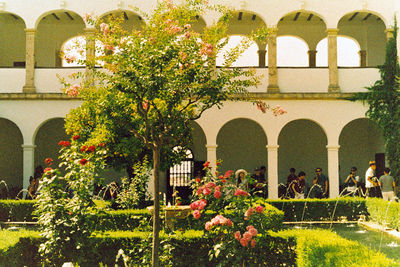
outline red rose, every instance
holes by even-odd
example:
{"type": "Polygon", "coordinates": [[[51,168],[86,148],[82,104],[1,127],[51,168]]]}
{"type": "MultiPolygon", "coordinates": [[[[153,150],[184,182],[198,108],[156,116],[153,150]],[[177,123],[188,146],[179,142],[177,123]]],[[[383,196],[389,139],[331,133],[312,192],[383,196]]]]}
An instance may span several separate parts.
{"type": "Polygon", "coordinates": [[[85,165],[88,161],[87,159],[83,158],[79,160],[79,162],[81,165],[85,165]]]}
{"type": "Polygon", "coordinates": [[[75,135],[74,137],[73,135],[73,140],[76,140],[80,138],[80,135],[75,135]]]}
{"type": "Polygon", "coordinates": [[[61,141],[57,144],[64,147],[67,147],[71,145],[72,144],[68,141],[61,141]]]}
{"type": "Polygon", "coordinates": [[[48,172],[52,170],[53,169],[49,167],[44,169],[44,173],[48,172]]]}
{"type": "Polygon", "coordinates": [[[203,164],[204,169],[208,168],[210,164],[210,163],[208,160],[207,162],[203,164]]]}
{"type": "Polygon", "coordinates": [[[53,160],[52,158],[51,158],[46,158],[45,161],[46,164],[50,166],[51,164],[52,166],[53,160]]]}
{"type": "Polygon", "coordinates": [[[196,178],[195,181],[198,183],[200,183],[201,179],[200,178],[196,178]]]}
{"type": "Polygon", "coordinates": [[[85,152],[87,148],[86,146],[82,146],[80,151],[83,152],[85,152]]]}
{"type": "Polygon", "coordinates": [[[105,145],[105,143],[100,143],[99,142],[98,147],[104,147],[105,145]]]}
{"type": "Polygon", "coordinates": [[[96,148],[93,144],[92,146],[89,146],[86,151],[89,152],[94,152],[96,148]]]}

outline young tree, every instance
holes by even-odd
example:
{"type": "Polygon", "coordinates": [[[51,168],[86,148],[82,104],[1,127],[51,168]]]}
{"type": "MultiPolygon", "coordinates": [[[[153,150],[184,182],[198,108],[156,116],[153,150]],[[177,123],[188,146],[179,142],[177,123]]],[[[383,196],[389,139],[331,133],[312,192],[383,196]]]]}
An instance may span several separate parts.
{"type": "Polygon", "coordinates": [[[398,145],[400,142],[400,100],[399,84],[400,70],[399,63],[397,57],[397,49],[396,45],[397,41],[397,23],[395,22],[393,37],[389,39],[386,45],[386,54],[384,64],[379,67],[381,79],[375,82],[374,86],[368,87],[367,86],[368,92],[364,93],[358,93],[353,100],[361,100],[369,105],[369,108],[366,114],[369,118],[376,122],[378,126],[382,129],[384,139],[385,139],[386,154],[394,177],[399,177],[400,173],[400,146],[398,145]]]}
{"type": "MultiPolygon", "coordinates": [[[[125,153],[135,158],[144,150],[151,151],[153,156],[154,183],[153,251],[152,256],[153,266],[158,266],[159,232],[159,175],[161,155],[169,155],[173,147],[186,147],[190,142],[191,131],[190,122],[199,118],[207,110],[213,107],[221,107],[224,101],[233,100],[232,95],[245,95],[247,87],[259,84],[259,77],[254,76],[254,70],[231,68],[216,69],[215,64],[216,55],[227,44],[227,39],[221,42],[226,35],[227,24],[230,18],[230,12],[226,8],[209,6],[202,0],[189,0],[178,6],[169,1],[160,2],[151,15],[141,14],[147,22],[139,31],[127,32],[121,26],[121,20],[117,18],[98,20],[88,17],[88,22],[93,24],[97,31],[94,37],[102,42],[101,56],[85,61],[90,70],[82,86],[69,86],[66,91],[69,95],[79,95],[84,101],[82,107],[72,112],[67,118],[67,131],[74,135],[85,135],[88,143],[106,140],[124,140],[125,153]],[[223,13],[221,20],[197,34],[192,27],[196,20],[196,16],[201,15],[207,8],[223,13]],[[97,64],[103,64],[103,71],[93,67],[97,64]],[[92,118],[96,121],[87,121],[86,118],[92,118]],[[83,133],[87,128],[91,131],[83,133]],[[87,124],[91,127],[81,127],[87,124]]],[[[250,38],[225,54],[225,66],[229,67],[250,44],[250,38]]],[[[265,39],[268,32],[263,28],[253,37],[265,39]]],[[[258,107],[265,112],[265,103],[257,102],[258,107]]],[[[122,144],[115,142],[116,147],[122,144]]]]}

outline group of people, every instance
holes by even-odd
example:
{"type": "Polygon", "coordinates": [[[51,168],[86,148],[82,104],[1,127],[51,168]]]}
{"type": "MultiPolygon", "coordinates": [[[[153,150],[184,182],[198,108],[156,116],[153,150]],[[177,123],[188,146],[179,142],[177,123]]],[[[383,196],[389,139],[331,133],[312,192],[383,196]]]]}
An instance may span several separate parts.
{"type": "MultiPolygon", "coordinates": [[[[288,197],[298,199],[305,199],[306,184],[305,180],[306,174],[304,171],[300,171],[297,176],[295,168],[290,168],[290,173],[287,178],[287,183],[281,195],[284,198],[288,197]]],[[[328,186],[329,184],[327,176],[322,173],[322,168],[319,167],[315,169],[315,176],[313,180],[313,185],[310,190],[310,197],[315,198],[328,198],[328,186]]]]}
{"type": "Polygon", "coordinates": [[[31,200],[32,199],[36,199],[38,192],[39,184],[40,180],[43,175],[44,171],[42,166],[40,165],[35,168],[34,175],[29,177],[31,178],[29,180],[29,185],[27,189],[27,193],[25,197],[25,199],[31,200]]]}
{"type": "Polygon", "coordinates": [[[375,161],[369,161],[369,167],[366,172],[365,177],[366,197],[381,197],[384,199],[389,201],[396,200],[396,197],[394,191],[395,184],[394,179],[390,174],[390,168],[386,167],[383,169],[384,174],[378,178],[376,175],[376,165],[375,161]]]}

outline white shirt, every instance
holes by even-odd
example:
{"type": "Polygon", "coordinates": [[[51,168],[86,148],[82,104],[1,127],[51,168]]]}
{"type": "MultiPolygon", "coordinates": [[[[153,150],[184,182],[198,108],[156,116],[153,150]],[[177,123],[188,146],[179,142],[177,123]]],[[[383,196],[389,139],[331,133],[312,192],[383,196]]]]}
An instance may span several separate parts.
{"type": "Polygon", "coordinates": [[[366,188],[370,188],[375,186],[368,180],[368,177],[374,177],[374,172],[372,168],[370,167],[369,167],[366,172],[365,177],[365,182],[366,188]]]}

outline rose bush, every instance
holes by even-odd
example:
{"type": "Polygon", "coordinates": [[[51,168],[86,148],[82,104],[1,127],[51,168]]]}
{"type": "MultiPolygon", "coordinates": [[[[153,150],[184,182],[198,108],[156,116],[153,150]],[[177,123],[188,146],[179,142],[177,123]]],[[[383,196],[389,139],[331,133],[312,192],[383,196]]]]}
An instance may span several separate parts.
{"type": "Polygon", "coordinates": [[[213,173],[212,169],[207,161],[203,166],[207,172],[206,176],[202,179],[193,180],[192,188],[194,193],[193,201],[190,205],[193,217],[203,224],[207,236],[211,237],[215,242],[213,248],[209,253],[210,260],[217,259],[221,266],[231,264],[235,266],[252,264],[258,253],[254,249],[263,235],[267,235],[268,228],[264,227],[268,224],[268,218],[264,210],[264,206],[257,203],[253,196],[247,192],[248,185],[243,183],[238,184],[237,178],[233,176],[233,171],[230,170],[221,175],[218,171],[213,173]]]}

